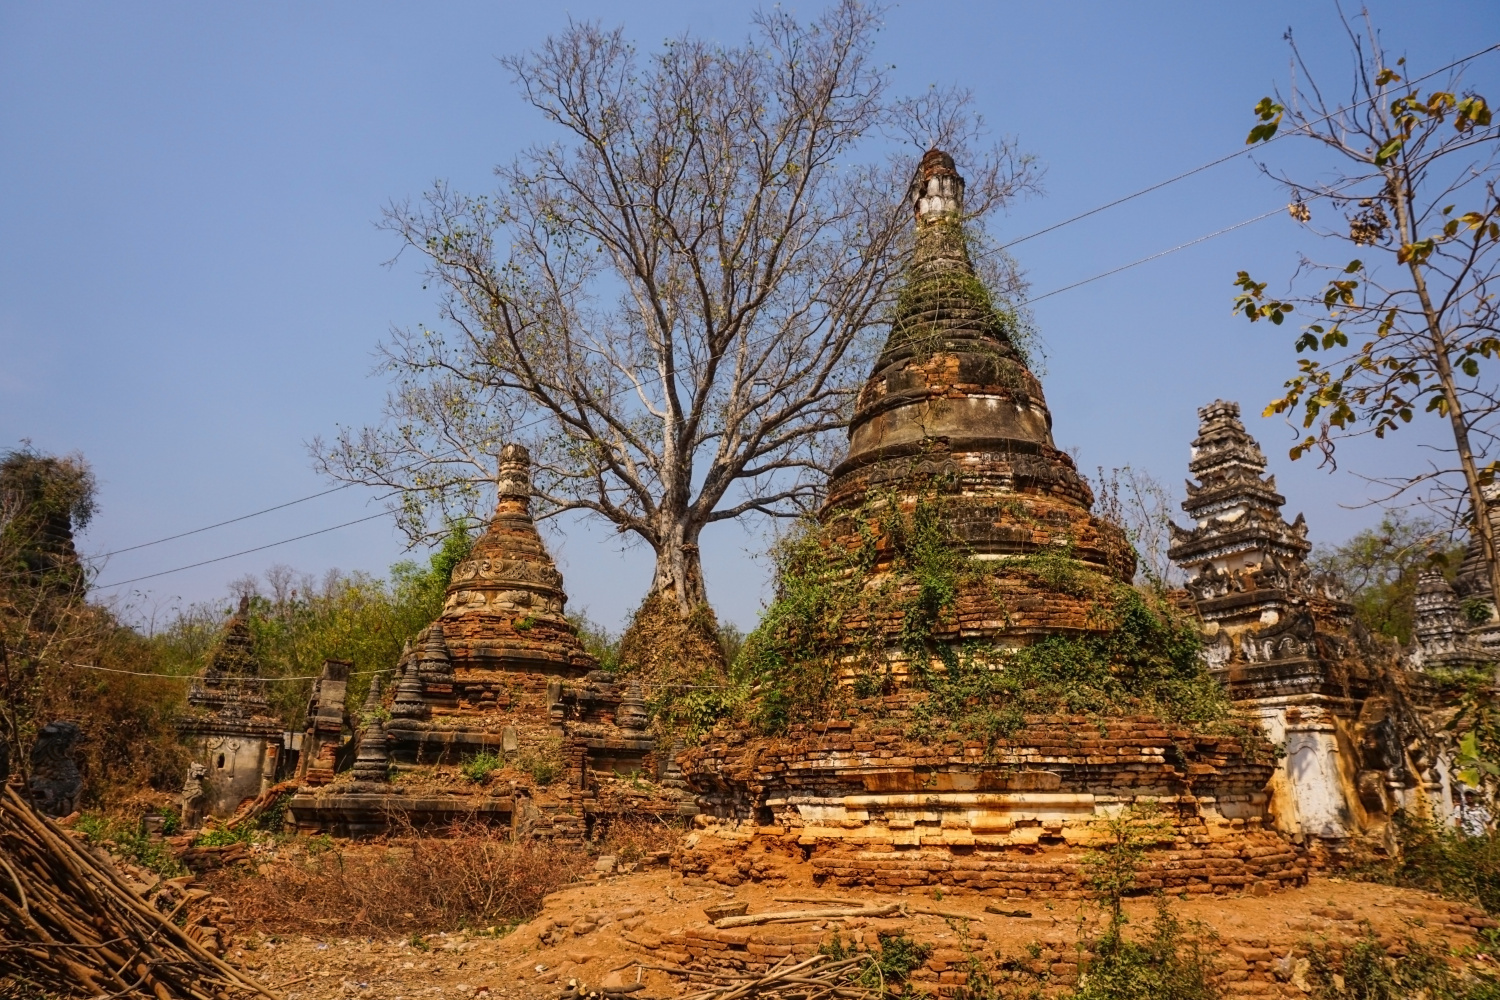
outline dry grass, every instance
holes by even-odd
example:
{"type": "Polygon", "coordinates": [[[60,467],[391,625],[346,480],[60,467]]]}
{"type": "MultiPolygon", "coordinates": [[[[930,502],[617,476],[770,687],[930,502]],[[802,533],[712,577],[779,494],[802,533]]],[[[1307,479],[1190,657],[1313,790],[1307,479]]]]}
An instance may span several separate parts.
{"type": "Polygon", "coordinates": [[[233,901],[241,926],[276,933],[305,933],[321,935],[395,934],[500,926],[529,919],[541,910],[543,897],[590,873],[599,856],[613,853],[623,864],[637,861],[674,843],[677,831],[644,820],[616,820],[598,841],[586,846],[510,842],[509,831],[476,826],[458,827],[442,838],[405,833],[379,841],[348,843],[319,838],[294,840],[278,848],[276,856],[251,867],[211,872],[204,881],[217,894],[233,901]]]}
{"type": "Polygon", "coordinates": [[[215,893],[232,900],[243,925],[273,932],[304,932],[322,934],[399,933],[500,925],[529,918],[540,910],[543,898],[590,870],[594,856],[581,848],[510,843],[502,834],[466,830],[447,838],[401,837],[378,843],[322,846],[318,840],[278,851],[278,857],[255,868],[216,872],[208,878],[215,893]]]}

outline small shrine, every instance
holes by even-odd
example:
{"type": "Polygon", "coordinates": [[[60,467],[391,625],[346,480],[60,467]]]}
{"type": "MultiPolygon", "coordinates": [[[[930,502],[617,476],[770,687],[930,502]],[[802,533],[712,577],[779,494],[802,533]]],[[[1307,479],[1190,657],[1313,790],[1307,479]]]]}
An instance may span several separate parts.
{"type": "Polygon", "coordinates": [[[229,619],[199,678],[189,687],[187,712],[177,722],[180,737],[189,748],[193,761],[203,767],[198,808],[211,817],[232,814],[244,800],[256,797],[282,777],[290,758],[284,753],[292,747],[279,719],[273,716],[266,698],[249,621],[249,598],[241,598],[237,612],[229,619]]]}
{"type": "Polygon", "coordinates": [[[1262,450],[1243,425],[1238,404],[1219,400],[1199,409],[1200,428],[1192,446],[1184,511],[1194,520],[1190,528],[1173,527],[1169,557],[1187,572],[1186,592],[1204,627],[1204,658],[1240,710],[1259,720],[1268,740],[1285,748],[1270,785],[1273,824],[1298,842],[1338,848],[1351,839],[1380,834],[1399,808],[1447,817],[1451,795],[1449,766],[1437,748],[1441,741],[1430,711],[1443,700],[1412,668],[1472,660],[1474,654],[1460,625],[1455,593],[1439,572],[1423,574],[1417,600],[1416,646],[1404,663],[1393,642],[1379,640],[1360,625],[1338,579],[1309,572],[1307,525],[1301,514],[1289,524],[1280,513],[1286,499],[1278,493],[1262,450]]]}

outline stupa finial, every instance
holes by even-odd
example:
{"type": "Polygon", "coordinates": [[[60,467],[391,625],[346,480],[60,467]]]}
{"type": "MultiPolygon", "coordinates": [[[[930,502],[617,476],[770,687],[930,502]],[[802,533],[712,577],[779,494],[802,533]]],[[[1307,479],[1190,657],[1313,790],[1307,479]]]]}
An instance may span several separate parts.
{"type": "Polygon", "coordinates": [[[965,181],[958,172],[953,158],[947,153],[933,148],[924,155],[917,168],[908,195],[919,224],[941,221],[959,221],[962,212],[965,181]]]}

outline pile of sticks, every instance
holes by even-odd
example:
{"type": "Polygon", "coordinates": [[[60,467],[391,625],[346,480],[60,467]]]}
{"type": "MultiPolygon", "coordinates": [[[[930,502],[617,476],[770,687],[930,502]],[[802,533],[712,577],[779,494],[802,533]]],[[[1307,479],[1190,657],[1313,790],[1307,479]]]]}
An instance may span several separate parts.
{"type": "Polygon", "coordinates": [[[895,988],[887,989],[883,983],[874,986],[866,985],[865,967],[874,962],[873,955],[862,954],[839,960],[821,953],[795,965],[784,959],[761,976],[729,977],[676,969],[663,970],[729,981],[723,984],[686,994],[677,1000],[750,1000],[755,997],[770,1000],[889,1000],[898,994],[895,988]]]}
{"type": "Polygon", "coordinates": [[[105,998],[152,998],[156,1000],[244,1000],[257,996],[280,1000],[275,994],[191,940],[173,921],[187,901],[170,913],[159,912],[128,887],[106,857],[97,857],[36,810],[9,786],[0,787],[0,986],[7,980],[66,995],[105,998]]]}

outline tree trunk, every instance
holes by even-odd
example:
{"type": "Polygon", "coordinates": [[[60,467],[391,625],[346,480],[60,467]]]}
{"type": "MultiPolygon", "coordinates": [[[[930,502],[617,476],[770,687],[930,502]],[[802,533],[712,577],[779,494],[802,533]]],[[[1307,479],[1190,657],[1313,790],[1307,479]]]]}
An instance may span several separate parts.
{"type": "Polygon", "coordinates": [[[708,603],[702,570],[698,540],[702,525],[691,524],[685,519],[676,519],[658,534],[655,570],[650,594],[670,597],[676,604],[680,614],[686,617],[695,609],[708,603]]]}
{"type": "MultiPolygon", "coordinates": [[[[1470,440],[1467,418],[1456,384],[1449,354],[1450,345],[1427,286],[1421,264],[1414,256],[1407,265],[1423,310],[1429,339],[1432,345],[1432,360],[1439,379],[1456,448],[1474,516],[1473,530],[1477,533],[1488,571],[1492,604],[1500,615],[1500,565],[1493,528],[1478,466],[1470,440]]],[[[1400,172],[1392,171],[1387,173],[1389,190],[1395,194],[1391,201],[1397,213],[1397,222],[1403,242],[1409,245],[1416,240],[1410,201],[1411,190],[1400,172]]]]}

